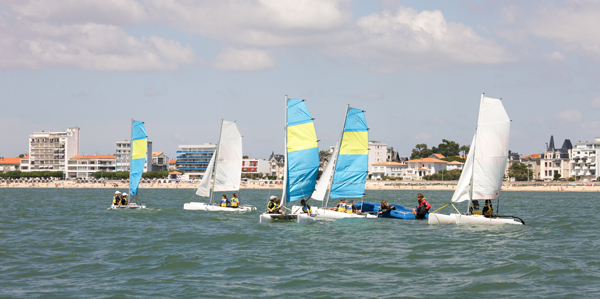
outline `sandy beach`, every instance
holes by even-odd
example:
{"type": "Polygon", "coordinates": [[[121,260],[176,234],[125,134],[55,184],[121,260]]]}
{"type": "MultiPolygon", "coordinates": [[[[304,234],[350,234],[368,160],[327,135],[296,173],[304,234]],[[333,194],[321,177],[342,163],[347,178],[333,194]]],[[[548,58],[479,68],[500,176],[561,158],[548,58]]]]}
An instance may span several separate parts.
{"type": "MultiPolygon", "coordinates": [[[[596,183],[554,182],[549,183],[541,182],[536,183],[528,182],[519,182],[509,183],[505,182],[502,187],[502,191],[535,191],[558,192],[600,192],[600,186],[596,183]]],[[[128,183],[119,181],[91,182],[63,181],[55,181],[53,182],[16,182],[8,183],[4,182],[0,183],[0,188],[93,188],[124,189],[128,189],[128,183]]],[[[456,186],[456,181],[442,182],[403,182],[381,181],[368,181],[366,185],[366,190],[454,190],[456,186]]],[[[197,188],[197,182],[176,182],[164,183],[152,182],[139,184],[141,189],[193,189],[197,188]]],[[[270,184],[263,182],[252,181],[242,184],[241,189],[281,189],[281,184],[270,184]]]]}

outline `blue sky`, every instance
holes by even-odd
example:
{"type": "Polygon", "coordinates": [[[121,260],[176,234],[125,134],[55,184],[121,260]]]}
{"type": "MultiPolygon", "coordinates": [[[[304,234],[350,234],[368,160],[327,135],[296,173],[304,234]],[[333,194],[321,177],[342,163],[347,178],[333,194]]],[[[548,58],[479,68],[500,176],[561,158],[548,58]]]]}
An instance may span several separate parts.
{"type": "Polygon", "coordinates": [[[115,141],[128,139],[131,117],[145,122],[155,150],[174,158],[178,144],[217,143],[220,119],[235,120],[244,137],[244,154],[266,159],[272,151],[283,153],[284,96],[306,99],[315,122],[321,150],[334,144],[342,125],[346,103],[366,111],[371,140],[380,140],[407,156],[418,142],[436,146],[444,138],[468,145],[476,127],[480,94],[502,99],[512,121],[510,149],[525,155],[542,152],[552,133],[559,147],[567,137],[574,143],[591,140],[600,135],[600,25],[600,1],[356,1],[336,0],[278,1],[104,0],[22,1],[0,0],[0,126],[0,156],[13,157],[27,151],[27,136],[35,131],[59,131],[75,125],[81,128],[81,154],[113,154],[115,141]]]}

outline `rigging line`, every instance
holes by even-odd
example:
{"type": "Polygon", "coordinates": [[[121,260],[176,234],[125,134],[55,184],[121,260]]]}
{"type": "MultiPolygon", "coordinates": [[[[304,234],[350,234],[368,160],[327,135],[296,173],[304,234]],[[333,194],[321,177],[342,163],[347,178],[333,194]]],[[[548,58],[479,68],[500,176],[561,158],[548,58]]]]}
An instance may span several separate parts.
{"type": "Polygon", "coordinates": [[[448,203],[438,209],[430,213],[435,213],[440,210],[449,205],[451,203],[448,203]]]}
{"type": "Polygon", "coordinates": [[[459,210],[452,204],[451,204],[453,208],[457,211],[458,214],[460,214],[459,210]]]}

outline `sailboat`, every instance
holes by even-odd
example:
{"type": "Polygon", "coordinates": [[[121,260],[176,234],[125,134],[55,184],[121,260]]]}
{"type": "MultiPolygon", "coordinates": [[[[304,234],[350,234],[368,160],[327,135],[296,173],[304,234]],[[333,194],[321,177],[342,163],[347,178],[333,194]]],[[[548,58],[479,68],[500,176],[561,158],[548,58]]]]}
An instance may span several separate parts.
{"type": "Polygon", "coordinates": [[[235,122],[222,120],[218,145],[211,159],[203,177],[196,191],[195,195],[210,198],[209,203],[201,202],[191,202],[185,203],[183,208],[186,210],[227,211],[232,212],[244,212],[257,209],[252,206],[240,206],[236,208],[228,207],[223,207],[213,204],[214,192],[239,191],[240,187],[242,163],[243,156],[242,151],[242,137],[235,122]],[[211,180],[213,176],[213,166],[214,168],[214,182],[211,188],[211,180]]]}
{"type": "Polygon", "coordinates": [[[468,201],[467,212],[473,200],[491,199],[499,199],[500,190],[508,157],[508,150],[510,127],[510,120],[504,108],[500,99],[489,98],[482,94],[481,98],[478,123],[465,164],[455,191],[449,204],[458,212],[448,215],[440,214],[435,211],[429,214],[428,224],[453,224],[458,223],[481,224],[514,224],[519,225],[526,224],[520,218],[513,216],[496,216],[489,218],[482,215],[473,215],[461,214],[454,204],[459,202],[468,201]]]}
{"type": "MultiPolygon", "coordinates": [[[[309,198],[314,191],[319,165],[319,161],[318,142],[312,116],[309,112],[304,100],[298,99],[291,99],[285,96],[286,108],[285,147],[284,181],[281,200],[285,203],[309,198]]],[[[290,214],[270,214],[264,213],[260,215],[260,223],[286,222],[309,223],[316,220],[309,215],[292,210],[290,214]]]]}
{"type": "Polygon", "coordinates": [[[135,209],[146,208],[145,204],[137,204],[139,185],[146,162],[147,154],[147,141],[148,139],[144,122],[138,121],[132,119],[131,132],[130,170],[129,175],[129,201],[127,205],[118,205],[112,204],[110,208],[113,209],[119,209],[126,208],[135,209]]]}
{"type": "MultiPolygon", "coordinates": [[[[377,216],[371,214],[338,212],[327,208],[329,199],[354,198],[363,199],[368,169],[368,153],[369,149],[368,138],[368,129],[364,111],[359,109],[353,108],[348,105],[346,111],[342,131],[329,161],[319,180],[311,198],[324,203],[322,207],[313,209],[313,214],[314,218],[329,219],[352,218],[377,218],[377,216]]],[[[293,206],[292,211],[302,208],[300,206],[293,206]]]]}

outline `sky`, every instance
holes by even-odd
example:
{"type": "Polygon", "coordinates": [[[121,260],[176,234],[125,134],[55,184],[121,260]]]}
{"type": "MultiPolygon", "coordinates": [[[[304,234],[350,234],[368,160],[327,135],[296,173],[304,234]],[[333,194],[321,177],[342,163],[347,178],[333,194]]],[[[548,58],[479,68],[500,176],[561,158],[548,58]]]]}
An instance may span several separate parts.
{"type": "Polygon", "coordinates": [[[244,154],[254,158],[268,158],[271,152],[284,153],[285,96],[304,99],[314,119],[321,150],[334,145],[340,133],[347,104],[366,111],[370,138],[392,146],[402,156],[409,156],[416,144],[425,143],[431,148],[446,139],[469,145],[476,127],[481,94],[502,100],[511,122],[510,150],[526,155],[543,152],[552,134],[558,148],[566,138],[575,143],[595,140],[600,132],[600,1],[575,0],[564,1],[489,0],[485,1],[299,0],[293,1],[195,0],[0,0],[0,157],[15,157],[28,151],[28,135],[41,131],[60,131],[76,126],[81,128],[80,142],[81,154],[114,154],[116,141],[129,139],[131,118],[144,121],[154,149],[174,159],[178,146],[218,142],[221,119],[236,121],[243,138],[244,154]]]}

